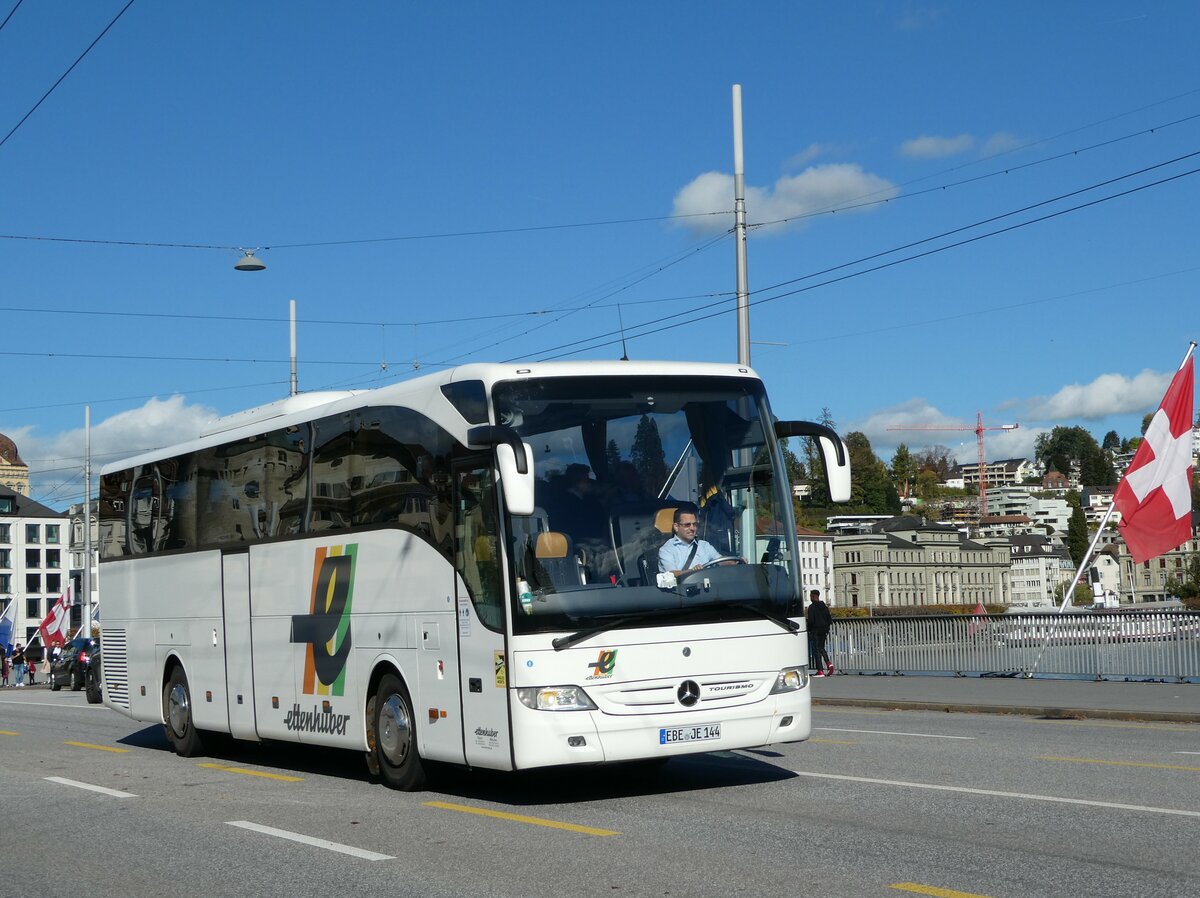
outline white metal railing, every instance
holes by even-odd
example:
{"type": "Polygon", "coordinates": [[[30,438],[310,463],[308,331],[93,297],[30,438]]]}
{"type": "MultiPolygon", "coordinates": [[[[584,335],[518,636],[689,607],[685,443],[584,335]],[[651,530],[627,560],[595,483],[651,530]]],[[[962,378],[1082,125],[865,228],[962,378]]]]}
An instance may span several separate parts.
{"type": "Polygon", "coordinates": [[[827,646],[835,667],[844,672],[981,676],[1036,676],[1099,679],[1165,680],[1200,682],[1200,612],[1139,611],[1135,612],[864,618],[839,618],[834,620],[827,646]]]}

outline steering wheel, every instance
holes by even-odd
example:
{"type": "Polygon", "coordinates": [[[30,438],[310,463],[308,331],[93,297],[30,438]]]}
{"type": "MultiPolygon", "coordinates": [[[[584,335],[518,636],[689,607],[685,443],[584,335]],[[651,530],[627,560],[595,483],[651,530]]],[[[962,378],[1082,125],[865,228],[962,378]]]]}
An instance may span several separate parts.
{"type": "Polygon", "coordinates": [[[693,569],[682,572],[677,579],[682,580],[697,574],[704,570],[707,570],[718,565],[731,563],[738,564],[746,564],[745,560],[737,556],[721,556],[705,564],[699,570],[693,569]]]}
{"type": "Polygon", "coordinates": [[[745,559],[739,556],[721,556],[703,565],[701,569],[708,569],[719,565],[731,563],[738,564],[746,564],[745,559]]]}

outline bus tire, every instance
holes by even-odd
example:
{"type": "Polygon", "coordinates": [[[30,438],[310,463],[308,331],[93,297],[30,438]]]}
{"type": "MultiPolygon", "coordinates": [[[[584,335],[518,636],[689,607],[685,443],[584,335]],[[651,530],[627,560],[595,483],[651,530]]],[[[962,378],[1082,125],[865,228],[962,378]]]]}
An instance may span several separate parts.
{"type": "Polygon", "coordinates": [[[419,791],[425,787],[426,779],[424,768],[418,751],[414,716],[408,691],[403,682],[397,675],[389,673],[384,675],[375,694],[371,716],[373,744],[372,749],[373,760],[377,763],[380,775],[387,786],[402,791],[419,791]]]}
{"type": "Polygon", "coordinates": [[[102,695],[101,686],[95,673],[89,669],[85,677],[86,700],[90,704],[99,704],[102,700],[102,695]]]}
{"type": "Polygon", "coordinates": [[[194,724],[191,708],[190,692],[186,676],[182,668],[177,666],[173,670],[164,688],[163,695],[164,732],[176,753],[182,757],[193,757],[202,751],[202,743],[194,724]]]}

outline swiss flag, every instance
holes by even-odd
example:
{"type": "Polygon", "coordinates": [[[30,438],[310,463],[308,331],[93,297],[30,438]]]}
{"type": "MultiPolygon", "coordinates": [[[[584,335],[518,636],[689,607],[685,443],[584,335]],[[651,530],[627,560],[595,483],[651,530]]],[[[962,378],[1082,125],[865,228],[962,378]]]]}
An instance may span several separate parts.
{"type": "Polygon", "coordinates": [[[1194,389],[1193,363],[1190,357],[1174,378],[1114,496],[1114,503],[1122,517],[1119,529],[1136,564],[1175,549],[1191,536],[1192,429],[1194,389]]]}
{"type": "Polygon", "coordinates": [[[46,617],[39,626],[43,645],[47,647],[60,646],[64,645],[67,639],[70,622],[70,611],[72,591],[72,585],[69,584],[67,590],[54,604],[46,617]]]}

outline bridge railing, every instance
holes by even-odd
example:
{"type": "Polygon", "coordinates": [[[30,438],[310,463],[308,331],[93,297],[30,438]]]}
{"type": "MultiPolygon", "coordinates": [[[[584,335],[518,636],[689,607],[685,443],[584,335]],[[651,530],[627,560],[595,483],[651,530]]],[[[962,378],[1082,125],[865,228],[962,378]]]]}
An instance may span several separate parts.
{"type": "Polygon", "coordinates": [[[1147,611],[912,617],[836,618],[827,645],[835,667],[847,673],[873,673],[979,676],[1034,676],[1098,679],[1160,680],[1200,683],[1200,612],[1147,611]]]}

